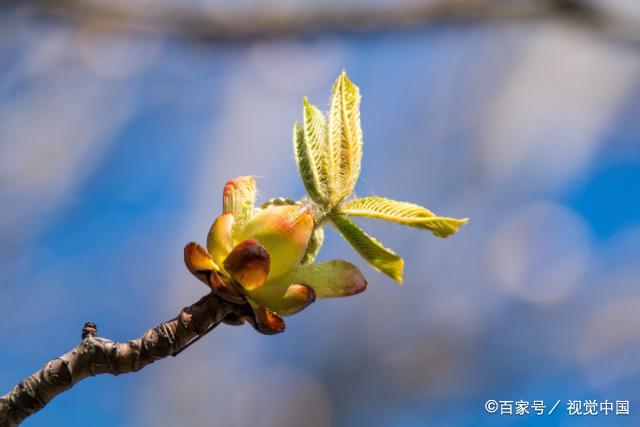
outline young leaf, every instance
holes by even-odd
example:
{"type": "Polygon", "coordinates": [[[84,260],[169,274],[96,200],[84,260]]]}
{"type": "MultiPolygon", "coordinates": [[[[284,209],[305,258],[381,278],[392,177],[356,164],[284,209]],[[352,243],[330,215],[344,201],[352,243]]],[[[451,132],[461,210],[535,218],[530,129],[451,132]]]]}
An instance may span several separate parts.
{"type": "Polygon", "coordinates": [[[386,274],[398,282],[403,283],[402,274],[404,263],[402,259],[392,251],[384,247],[376,240],[372,237],[368,235],[346,216],[335,213],[330,216],[332,221],[343,236],[365,260],[375,268],[386,274]]]}
{"type": "Polygon", "coordinates": [[[281,316],[288,316],[297,313],[314,302],[316,297],[313,289],[305,284],[283,284],[279,286],[267,285],[259,288],[254,291],[249,292],[249,299],[253,302],[269,309],[281,316]]]}
{"type": "Polygon", "coordinates": [[[314,264],[304,265],[294,270],[277,281],[284,283],[303,283],[311,287],[315,292],[316,298],[323,298],[340,297],[354,295],[365,290],[367,285],[366,280],[358,268],[354,265],[342,260],[332,260],[314,264]]]}
{"type": "Polygon", "coordinates": [[[333,85],[329,116],[329,142],[326,146],[326,155],[330,169],[330,181],[332,185],[331,200],[332,207],[336,205],[353,191],[360,172],[362,153],[362,132],[360,124],[360,95],[358,87],[349,80],[344,70],[333,85]]]}
{"type": "Polygon", "coordinates": [[[317,108],[309,103],[308,99],[305,96],[303,110],[303,125],[302,129],[297,123],[294,127],[294,151],[299,171],[306,189],[312,199],[319,204],[325,206],[328,202],[328,184],[326,170],[321,166],[322,149],[328,142],[328,127],[326,119],[323,113],[317,108]]]}
{"type": "Polygon", "coordinates": [[[324,240],[324,230],[320,225],[319,227],[315,227],[310,239],[304,256],[301,262],[302,265],[305,265],[313,263],[317,256],[323,244],[324,240]]]}
{"type": "Polygon", "coordinates": [[[223,213],[232,213],[234,218],[233,231],[234,237],[244,225],[251,217],[253,213],[256,196],[256,184],[253,176],[242,176],[228,181],[225,185],[223,192],[223,213]]]}
{"type": "Polygon", "coordinates": [[[217,265],[222,265],[222,263],[226,257],[233,248],[233,238],[232,234],[235,220],[233,214],[230,213],[226,213],[219,216],[214,220],[207,237],[207,250],[217,265]]]}
{"type": "Polygon", "coordinates": [[[459,219],[443,217],[438,217],[428,209],[416,204],[388,199],[379,197],[367,197],[365,198],[352,200],[341,205],[339,209],[341,213],[351,216],[361,216],[375,218],[399,223],[418,228],[429,229],[436,236],[445,238],[458,231],[460,227],[468,222],[468,219],[459,219]]]}

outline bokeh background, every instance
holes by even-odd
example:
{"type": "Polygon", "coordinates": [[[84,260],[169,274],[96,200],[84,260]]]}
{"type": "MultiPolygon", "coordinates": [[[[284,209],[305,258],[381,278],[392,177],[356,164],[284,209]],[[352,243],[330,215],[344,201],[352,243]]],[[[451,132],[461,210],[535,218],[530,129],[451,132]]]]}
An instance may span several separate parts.
{"type": "Polygon", "coordinates": [[[122,377],[99,376],[80,383],[25,422],[25,426],[79,426],[386,427],[536,425],[565,426],[638,426],[640,420],[640,4],[633,0],[571,1],[419,1],[373,2],[143,1],[60,1],[2,3],[0,10],[0,389],[2,394],[45,362],[76,345],[83,322],[96,321],[101,335],[117,340],[130,339],[175,314],[207,291],[183,268],[182,247],[190,240],[204,241],[210,224],[221,208],[221,190],[226,179],[245,174],[258,175],[262,200],[275,196],[300,197],[304,194],[293,160],[290,129],[301,116],[302,96],[326,109],[332,82],[344,67],[361,89],[365,150],[358,195],[376,194],[418,202],[443,215],[472,218],[460,233],[446,240],[395,225],[361,222],[365,229],[406,258],[406,284],[401,287],[369,268],[335,231],[330,229],[319,259],[342,258],[360,265],[370,282],[366,292],[356,297],[321,301],[288,320],[286,334],[263,337],[249,327],[222,326],[179,356],[122,377]],[[484,412],[485,400],[564,400],[552,416],[501,416],[484,412]],[[571,399],[630,400],[630,416],[568,417],[564,401],[571,399]]]}

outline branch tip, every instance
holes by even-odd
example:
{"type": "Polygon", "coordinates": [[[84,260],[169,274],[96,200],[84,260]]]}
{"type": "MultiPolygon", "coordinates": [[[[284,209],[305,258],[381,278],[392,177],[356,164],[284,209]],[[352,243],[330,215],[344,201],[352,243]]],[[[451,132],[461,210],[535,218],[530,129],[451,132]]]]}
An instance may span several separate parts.
{"type": "Polygon", "coordinates": [[[97,334],[97,325],[92,322],[88,322],[83,325],[81,337],[83,340],[89,337],[95,337],[97,334]]]}

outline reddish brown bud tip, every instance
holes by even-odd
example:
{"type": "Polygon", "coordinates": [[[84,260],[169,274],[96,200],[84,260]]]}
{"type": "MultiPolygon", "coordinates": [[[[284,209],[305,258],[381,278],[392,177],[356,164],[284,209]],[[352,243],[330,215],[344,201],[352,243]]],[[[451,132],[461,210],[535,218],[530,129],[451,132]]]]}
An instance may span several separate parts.
{"type": "Polygon", "coordinates": [[[200,280],[208,286],[211,286],[210,280],[211,272],[218,269],[212,258],[204,248],[195,242],[191,242],[184,247],[184,261],[189,271],[200,280]]]}
{"type": "Polygon", "coordinates": [[[224,261],[223,265],[225,269],[242,287],[248,291],[253,290],[263,285],[269,273],[270,265],[270,258],[268,253],[264,247],[255,239],[250,239],[242,242],[235,246],[224,261]]]}
{"type": "Polygon", "coordinates": [[[283,332],[285,329],[285,322],[280,316],[271,310],[250,301],[249,301],[254,313],[254,318],[252,323],[255,329],[262,334],[271,335],[277,334],[283,332]]]}

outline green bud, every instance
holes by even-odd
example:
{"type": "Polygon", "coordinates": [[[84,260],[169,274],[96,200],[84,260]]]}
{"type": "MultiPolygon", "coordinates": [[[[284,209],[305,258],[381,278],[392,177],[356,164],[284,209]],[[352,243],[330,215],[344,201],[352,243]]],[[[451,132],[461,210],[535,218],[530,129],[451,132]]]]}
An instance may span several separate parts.
{"type": "Polygon", "coordinates": [[[286,206],[271,206],[256,213],[239,232],[238,240],[256,239],[264,246],[271,258],[270,278],[281,276],[299,266],[307,248],[314,226],[314,221],[309,209],[303,206],[286,206]]]}

